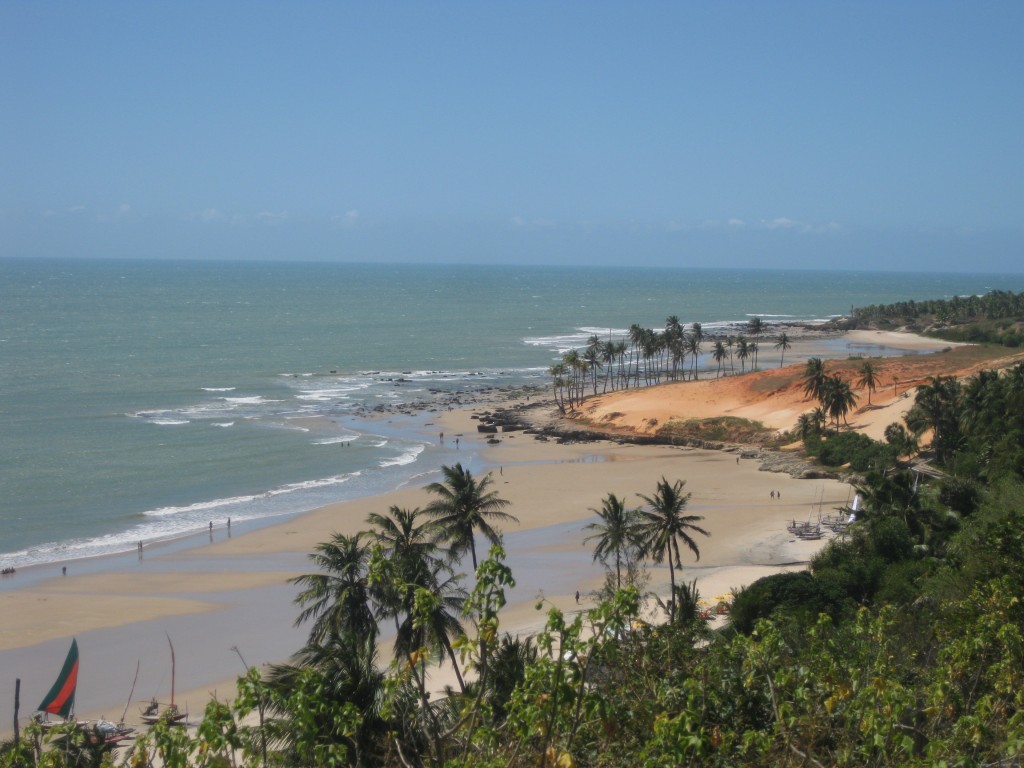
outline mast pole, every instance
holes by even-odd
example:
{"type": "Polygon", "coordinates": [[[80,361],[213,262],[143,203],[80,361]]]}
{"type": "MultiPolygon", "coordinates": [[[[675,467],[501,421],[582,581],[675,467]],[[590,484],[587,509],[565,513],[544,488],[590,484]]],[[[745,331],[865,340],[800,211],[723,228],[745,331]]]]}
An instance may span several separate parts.
{"type": "Polygon", "coordinates": [[[15,748],[17,748],[19,741],[19,718],[20,696],[20,678],[16,678],[14,705],[14,716],[13,720],[14,734],[14,740],[15,748]]]}
{"type": "Polygon", "coordinates": [[[137,662],[137,667],[130,693],[121,717],[120,722],[123,726],[125,718],[133,696],[136,685],[140,667],[140,659],[137,662]]]}
{"type": "Polygon", "coordinates": [[[172,667],[171,696],[170,705],[174,706],[175,680],[175,655],[173,645],[168,633],[167,637],[171,653],[172,667]]]}

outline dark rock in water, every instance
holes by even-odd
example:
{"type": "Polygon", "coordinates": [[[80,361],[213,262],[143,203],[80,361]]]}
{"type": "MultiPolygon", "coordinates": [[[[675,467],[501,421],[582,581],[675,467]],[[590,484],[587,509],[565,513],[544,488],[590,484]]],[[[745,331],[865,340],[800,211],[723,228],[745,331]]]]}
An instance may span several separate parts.
{"type": "Polygon", "coordinates": [[[478,432],[483,433],[497,433],[498,430],[496,426],[489,425],[483,424],[478,424],[477,427],[478,432]]]}
{"type": "Polygon", "coordinates": [[[525,429],[524,425],[516,424],[504,424],[500,426],[502,432],[506,432],[519,431],[525,429]]]}

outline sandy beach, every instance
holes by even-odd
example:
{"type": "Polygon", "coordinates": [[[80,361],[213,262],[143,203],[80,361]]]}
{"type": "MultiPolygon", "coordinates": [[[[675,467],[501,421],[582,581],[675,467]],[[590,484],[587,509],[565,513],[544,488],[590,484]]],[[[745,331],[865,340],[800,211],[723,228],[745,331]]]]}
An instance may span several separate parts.
{"type": "MultiPolygon", "coordinates": [[[[72,636],[77,638],[81,654],[77,716],[119,719],[127,703],[127,723],[137,723],[140,701],[171,696],[169,636],[176,650],[175,700],[196,717],[211,694],[230,699],[243,657],[249,665],[283,661],[304,642],[304,629],[294,627],[294,590],[287,579],[309,570],[307,554],[334,532],[353,533],[364,528],[368,513],[425,505],[430,499],[421,487],[436,478],[436,467],[419,483],[387,494],[335,504],[256,530],[216,528],[212,533],[135,553],[72,564],[67,576],[31,569],[3,582],[0,598],[0,733],[11,732],[15,678],[21,678],[21,722],[25,722],[59,671],[72,636]],[[137,664],[138,680],[128,702],[137,664]]],[[[624,444],[614,440],[562,445],[519,433],[502,433],[497,444],[487,444],[468,408],[437,415],[436,428],[459,442],[472,466],[491,473],[496,488],[520,523],[505,530],[505,545],[517,583],[504,616],[504,629],[515,632],[535,631],[544,619],[533,607],[539,595],[568,611],[585,609],[604,575],[583,543],[583,527],[609,492],[638,505],[637,493],[652,494],[659,479],[685,479],[692,513],[702,515],[711,538],[700,538],[700,561],[687,554],[683,579],[696,579],[702,596],[713,597],[783,569],[802,568],[823,543],[793,539],[785,523],[848,503],[850,486],[836,480],[801,480],[761,470],[755,451],[735,452],[624,444]]],[[[776,429],[788,429],[808,406],[798,393],[799,365],[744,376],[671,385],[595,398],[587,403],[587,419],[600,420],[615,411],[614,427],[638,431],[652,418],[692,418],[723,413],[755,418],[776,429]]],[[[871,435],[898,418],[913,399],[902,396],[923,372],[930,355],[888,359],[904,367],[873,395],[871,408],[862,407],[852,421],[871,435]]],[[[865,353],[877,346],[916,352],[952,346],[902,334],[879,335],[863,331],[827,348],[836,358],[865,353]]],[[[667,567],[651,566],[650,589],[664,593],[668,580],[667,567]]]]}

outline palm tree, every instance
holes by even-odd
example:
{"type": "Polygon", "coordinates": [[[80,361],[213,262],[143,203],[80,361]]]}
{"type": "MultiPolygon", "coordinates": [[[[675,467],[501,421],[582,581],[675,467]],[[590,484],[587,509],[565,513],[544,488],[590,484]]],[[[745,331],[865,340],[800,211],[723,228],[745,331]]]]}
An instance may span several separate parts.
{"type": "Polygon", "coordinates": [[[652,376],[656,383],[660,377],[660,371],[657,365],[652,366],[651,360],[656,358],[664,347],[664,340],[662,334],[650,329],[644,330],[643,340],[641,346],[641,353],[644,359],[644,367],[645,383],[649,386],[652,382],[652,376]]]}
{"type": "Polygon", "coordinates": [[[268,705],[276,717],[269,724],[286,758],[285,764],[301,765],[309,762],[312,752],[320,746],[332,746],[343,742],[348,749],[348,766],[381,765],[395,723],[385,718],[383,707],[387,700],[385,673],[377,667],[377,645],[372,638],[359,637],[353,645],[334,638],[324,645],[306,646],[297,652],[289,664],[271,665],[264,678],[274,695],[268,696],[268,705]],[[347,705],[353,707],[360,717],[345,721],[346,729],[334,715],[347,705]],[[300,709],[292,704],[298,701],[304,703],[300,709]],[[316,702],[308,700],[312,691],[316,702]]]}
{"type": "MultiPolygon", "coordinates": [[[[764,331],[764,324],[760,317],[753,317],[748,321],[747,326],[748,332],[754,339],[755,345],[758,341],[760,336],[764,331]]],[[[756,351],[756,346],[754,349],[755,355],[753,364],[756,369],[757,364],[756,351]]]]}
{"type": "Polygon", "coordinates": [[[692,364],[691,369],[693,381],[698,378],[697,363],[698,363],[701,350],[701,343],[696,335],[687,336],[685,342],[687,351],[692,357],[692,364]]]}
{"type": "Polygon", "coordinates": [[[750,356],[750,345],[742,334],[736,341],[737,349],[736,355],[741,361],[741,373],[745,372],[745,360],[750,356]]]}
{"type": "Polygon", "coordinates": [[[537,661],[538,649],[531,636],[523,638],[506,633],[502,637],[491,661],[487,700],[492,710],[495,725],[502,723],[506,719],[509,704],[515,691],[525,678],[527,670],[537,661]]]}
{"type": "Polygon", "coordinates": [[[582,402],[586,373],[589,369],[587,361],[581,356],[577,350],[573,349],[563,354],[562,361],[566,369],[570,373],[568,406],[571,411],[574,407],[575,403],[582,402]]]}
{"type": "Polygon", "coordinates": [[[919,435],[929,427],[933,430],[932,447],[940,461],[945,464],[958,447],[962,439],[959,420],[959,415],[962,411],[962,387],[954,377],[938,376],[929,378],[928,383],[920,386],[915,397],[915,404],[904,418],[914,434],[919,435]]]}
{"type": "MultiPolygon", "coordinates": [[[[675,595],[675,567],[682,567],[679,546],[680,540],[699,558],[699,548],[689,532],[694,531],[710,537],[709,532],[694,524],[698,521],[703,520],[703,516],[682,515],[692,494],[682,492],[686,481],[678,480],[671,484],[663,477],[658,483],[654,496],[638,494],[650,509],[641,509],[638,531],[645,555],[650,554],[655,563],[661,563],[667,556],[670,570],[671,595],[675,595]]],[[[674,621],[674,603],[670,608],[670,621],[674,621]]]]}
{"type": "Polygon", "coordinates": [[[697,367],[702,345],[705,338],[701,323],[695,322],[691,324],[691,332],[689,350],[693,356],[692,366],[693,372],[693,378],[697,380],[697,367]]]}
{"type": "Polygon", "coordinates": [[[493,481],[490,473],[478,481],[458,462],[454,467],[442,466],[441,470],[445,479],[443,483],[431,483],[424,489],[440,498],[426,506],[426,511],[436,519],[443,540],[447,542],[455,558],[468,550],[471,554],[474,572],[477,568],[474,535],[479,530],[493,545],[501,542],[501,535],[491,524],[491,520],[518,523],[518,518],[502,511],[510,502],[500,498],[497,492],[487,490],[493,481]]]}
{"type": "Polygon", "coordinates": [[[780,369],[784,364],[784,356],[786,351],[792,347],[791,342],[786,332],[782,332],[778,338],[777,343],[773,346],[777,350],[781,350],[780,363],[780,369]]]}
{"type": "Polygon", "coordinates": [[[603,388],[603,394],[607,393],[609,384],[613,373],[614,365],[617,354],[617,344],[610,339],[601,345],[601,363],[605,368],[605,374],[603,388]]]}
{"type": "Polygon", "coordinates": [[[824,431],[827,425],[828,417],[824,409],[820,406],[815,408],[811,411],[811,418],[814,424],[816,425],[819,432],[824,431]]]}
{"type": "Polygon", "coordinates": [[[665,329],[664,334],[667,346],[672,356],[673,367],[672,368],[672,379],[677,378],[679,361],[683,358],[681,354],[685,333],[677,315],[670,315],[665,322],[665,329]]]}
{"type": "Polygon", "coordinates": [[[802,413],[798,419],[796,429],[802,441],[806,441],[812,436],[818,434],[819,431],[817,421],[812,413],[802,413]]]}
{"type": "MultiPolygon", "coordinates": [[[[418,652],[424,649],[434,652],[439,663],[446,656],[450,660],[461,690],[465,692],[466,686],[452,644],[452,640],[466,634],[458,617],[462,614],[468,593],[459,585],[460,575],[452,575],[449,570],[440,568],[410,590],[409,600],[401,606],[402,612],[395,639],[394,654],[396,658],[405,658],[414,663],[418,652]]],[[[419,682],[422,694],[426,679],[421,675],[419,682]]]]}
{"type": "Polygon", "coordinates": [[[860,377],[857,381],[857,386],[862,387],[866,387],[868,391],[868,405],[871,405],[871,392],[876,389],[879,382],[879,376],[873,364],[869,361],[864,361],[859,369],[860,377]]]}
{"type": "Polygon", "coordinates": [[[438,523],[430,521],[421,524],[417,522],[425,513],[419,509],[409,510],[392,505],[387,516],[371,512],[367,521],[374,529],[373,534],[390,564],[390,577],[381,591],[381,612],[395,620],[396,629],[395,654],[399,659],[409,657],[421,648],[435,648],[440,656],[447,655],[451,661],[461,688],[465,686],[451,643],[452,638],[464,633],[458,618],[466,593],[460,588],[451,568],[438,552],[438,523]],[[417,618],[416,600],[424,598],[423,592],[430,596],[426,618],[417,618]]]}
{"type": "Polygon", "coordinates": [[[374,529],[371,533],[387,557],[399,565],[398,575],[406,582],[417,583],[423,580],[423,574],[432,572],[444,562],[439,552],[437,544],[439,533],[437,522],[429,521],[421,524],[416,521],[426,513],[418,508],[410,510],[391,505],[388,516],[372,512],[366,520],[374,529]]]}
{"type": "Polygon", "coordinates": [[[736,343],[736,340],[732,335],[727,336],[725,341],[725,345],[729,353],[729,357],[731,373],[735,374],[733,353],[732,350],[736,343]]]}
{"type": "Polygon", "coordinates": [[[808,399],[812,398],[820,401],[825,384],[826,376],[822,359],[818,357],[812,357],[806,361],[804,372],[804,379],[803,392],[808,399]]]}
{"type": "Polygon", "coordinates": [[[679,372],[685,358],[685,351],[684,347],[685,335],[677,335],[666,331],[663,337],[664,346],[668,359],[671,364],[669,370],[669,378],[674,381],[679,378],[679,372]]]}
{"type": "Polygon", "coordinates": [[[597,384],[598,372],[602,365],[603,357],[603,344],[597,334],[592,334],[588,341],[588,345],[584,352],[583,358],[587,362],[589,370],[592,375],[592,392],[596,397],[597,391],[597,384]]]}
{"type": "Polygon", "coordinates": [[[820,397],[823,409],[834,419],[838,432],[840,418],[846,423],[846,415],[857,404],[857,398],[849,384],[836,373],[825,379],[823,391],[820,397]]]}
{"type": "Polygon", "coordinates": [[[613,555],[615,560],[616,588],[621,587],[621,566],[624,556],[628,562],[632,555],[639,547],[640,542],[638,537],[637,524],[639,519],[636,509],[627,509],[623,500],[610,493],[602,500],[601,509],[589,509],[600,517],[601,522],[589,523],[584,529],[595,533],[585,538],[584,543],[596,540],[597,544],[594,550],[593,558],[607,565],[607,559],[613,555]]]}
{"type": "Polygon", "coordinates": [[[628,333],[631,346],[631,353],[636,363],[635,372],[636,386],[639,387],[640,373],[640,359],[647,331],[643,327],[635,323],[630,326],[628,333]]]}
{"type": "Polygon", "coordinates": [[[916,438],[901,424],[894,422],[886,427],[884,431],[884,437],[887,443],[895,447],[899,455],[909,455],[915,453],[918,447],[916,438]]]}
{"type": "Polygon", "coordinates": [[[716,378],[720,377],[723,361],[728,355],[725,345],[722,340],[716,340],[712,354],[713,359],[718,363],[718,369],[716,378]]]}
{"type": "Polygon", "coordinates": [[[567,371],[567,366],[561,362],[553,365],[549,368],[549,374],[553,377],[552,384],[554,392],[554,398],[559,411],[564,414],[566,410],[565,403],[564,391],[567,385],[565,375],[567,371]]]}
{"type": "Polygon", "coordinates": [[[327,638],[346,636],[353,638],[377,637],[378,627],[373,611],[367,579],[370,550],[363,540],[364,533],[353,535],[335,534],[330,541],[318,544],[310,558],[319,569],[319,573],[300,575],[289,582],[304,587],[294,600],[302,608],[295,622],[295,627],[313,619],[308,641],[308,645],[321,645],[327,638]]]}
{"type": "Polygon", "coordinates": [[[854,489],[863,497],[865,513],[871,516],[894,516],[902,518],[912,532],[923,538],[925,532],[921,512],[921,498],[917,490],[917,483],[913,474],[909,471],[905,470],[888,473],[876,470],[867,474],[862,483],[854,483],[854,489]]]}

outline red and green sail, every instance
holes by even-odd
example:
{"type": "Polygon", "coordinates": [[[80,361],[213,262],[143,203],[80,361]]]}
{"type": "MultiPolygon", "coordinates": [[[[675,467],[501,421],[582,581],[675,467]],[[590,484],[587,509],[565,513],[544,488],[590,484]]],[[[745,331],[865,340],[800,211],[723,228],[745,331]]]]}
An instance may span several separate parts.
{"type": "Polygon", "coordinates": [[[79,661],[77,642],[74,638],[63,667],[57,680],[38,708],[38,710],[61,716],[65,718],[69,717],[73,711],[76,691],[79,661]]]}

